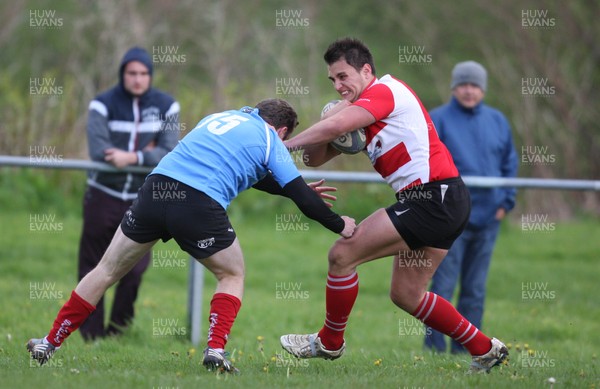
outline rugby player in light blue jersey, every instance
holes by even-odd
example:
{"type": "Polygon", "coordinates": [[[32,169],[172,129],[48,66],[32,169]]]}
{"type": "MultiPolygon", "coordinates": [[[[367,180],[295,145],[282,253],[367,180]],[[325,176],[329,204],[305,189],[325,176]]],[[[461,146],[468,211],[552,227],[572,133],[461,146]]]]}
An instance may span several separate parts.
{"type": "Polygon", "coordinates": [[[225,344],[241,304],[244,285],[244,262],[240,244],[225,212],[231,201],[241,192],[252,187],[270,193],[289,197],[305,215],[345,238],[351,237],[355,228],[355,219],[333,213],[323,199],[335,200],[335,196],[325,193],[336,188],[322,186],[323,180],[309,184],[305,183],[283,142],[298,124],[296,112],[286,101],[278,99],[269,99],[260,102],[255,108],[245,107],[240,110],[231,110],[207,116],[164,157],[146,179],[135,201],[124,217],[100,263],[80,281],[70,298],[60,310],[49,334],[41,339],[32,339],[26,344],[32,358],[43,364],[48,360],[70,334],[76,330],[94,310],[97,303],[106,290],[130,270],[145,253],[161,238],[165,242],[173,238],[182,249],[198,260],[216,276],[217,286],[211,302],[207,346],[204,352],[203,364],[210,370],[237,372],[225,355],[225,344]]]}

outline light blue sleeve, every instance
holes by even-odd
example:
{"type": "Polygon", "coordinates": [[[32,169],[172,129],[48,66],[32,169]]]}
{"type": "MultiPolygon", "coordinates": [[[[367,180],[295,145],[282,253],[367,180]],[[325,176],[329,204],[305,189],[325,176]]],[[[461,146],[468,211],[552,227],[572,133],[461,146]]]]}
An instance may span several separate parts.
{"type": "Polygon", "coordinates": [[[267,167],[275,179],[282,188],[300,175],[291,155],[281,140],[277,136],[273,131],[269,132],[271,146],[267,162],[267,167]]]}

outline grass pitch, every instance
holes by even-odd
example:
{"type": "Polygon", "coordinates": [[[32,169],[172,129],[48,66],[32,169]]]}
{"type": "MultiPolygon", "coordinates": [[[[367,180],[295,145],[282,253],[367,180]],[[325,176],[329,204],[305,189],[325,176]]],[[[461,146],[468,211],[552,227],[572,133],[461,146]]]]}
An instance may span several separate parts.
{"type": "MultiPolygon", "coordinates": [[[[0,388],[42,387],[47,388],[189,388],[193,387],[294,388],[348,387],[352,388],[551,388],[548,378],[555,378],[554,388],[599,388],[598,349],[600,342],[600,303],[596,293],[600,276],[598,261],[600,250],[598,220],[555,225],[546,231],[531,231],[517,223],[503,225],[490,271],[483,332],[501,339],[510,347],[510,362],[486,375],[465,376],[470,361],[467,357],[431,354],[421,348],[424,330],[420,323],[394,306],[388,298],[391,259],[383,259],[359,267],[360,293],[346,332],[347,353],[337,361],[295,359],[282,352],[278,340],[281,333],[317,331],[324,320],[324,285],[327,251],[336,236],[306,218],[273,212],[252,218],[236,211],[232,219],[246,256],[247,283],[243,304],[227,348],[242,374],[238,376],[211,374],[200,365],[203,343],[194,347],[188,340],[187,304],[188,256],[173,243],[157,244],[137,302],[135,323],[122,337],[86,344],[76,332],[44,368],[31,362],[24,346],[28,338],[46,335],[56,314],[76,284],[76,259],[81,222],[78,217],[15,211],[3,213],[0,240],[0,290],[2,297],[0,320],[0,388]],[[285,229],[276,223],[295,223],[285,229]],[[45,232],[35,223],[47,223],[45,232]]],[[[207,327],[207,309],[215,283],[207,271],[204,293],[203,333],[207,327]]]]}

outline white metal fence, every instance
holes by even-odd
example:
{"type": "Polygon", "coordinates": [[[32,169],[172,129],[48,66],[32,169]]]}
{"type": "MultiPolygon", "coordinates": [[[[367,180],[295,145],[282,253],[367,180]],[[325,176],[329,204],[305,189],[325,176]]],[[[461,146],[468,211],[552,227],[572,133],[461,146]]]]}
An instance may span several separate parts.
{"type": "MultiPolygon", "coordinates": [[[[600,191],[600,180],[551,179],[531,178],[514,178],[471,176],[462,176],[465,183],[471,187],[504,187],[571,190],[583,190],[600,191]]],[[[14,156],[0,156],[0,166],[16,166],[36,168],[91,170],[114,172],[148,173],[152,168],[139,166],[132,166],[122,169],[118,169],[108,164],[86,160],[64,159],[53,161],[41,161],[37,158],[14,156]]],[[[370,172],[325,171],[319,170],[299,170],[304,178],[310,180],[323,178],[329,181],[342,182],[364,182],[385,183],[378,173],[370,172]]]]}
{"type": "MultiPolygon", "coordinates": [[[[565,190],[583,190],[600,191],[600,180],[547,179],[531,178],[507,178],[497,177],[463,176],[466,185],[472,187],[508,187],[565,190]]],[[[147,173],[151,171],[150,167],[132,166],[122,169],[118,169],[108,164],[86,160],[54,158],[50,160],[41,160],[37,158],[17,156],[0,156],[0,166],[17,166],[31,168],[90,170],[109,172],[116,172],[147,173]]],[[[200,341],[204,276],[204,267],[190,257],[190,266],[188,290],[188,316],[190,324],[190,330],[191,342],[197,346],[200,341]]],[[[341,182],[385,183],[378,173],[360,172],[330,171],[312,170],[299,170],[303,177],[309,180],[317,180],[323,178],[329,181],[341,182]]]]}

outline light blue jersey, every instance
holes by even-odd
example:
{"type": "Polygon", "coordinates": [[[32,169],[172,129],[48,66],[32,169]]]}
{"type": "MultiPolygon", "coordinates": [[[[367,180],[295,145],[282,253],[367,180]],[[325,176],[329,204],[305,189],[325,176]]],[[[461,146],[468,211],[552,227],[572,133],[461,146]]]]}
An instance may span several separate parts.
{"type": "Polygon", "coordinates": [[[226,209],[232,200],[241,192],[249,188],[264,177],[270,171],[275,179],[282,187],[300,175],[288,151],[276,133],[258,114],[258,110],[247,107],[238,110],[232,110],[210,115],[201,120],[193,130],[179,142],[177,146],[161,160],[151,174],[161,174],[172,178],[203,192],[222,205],[226,209]]]}

